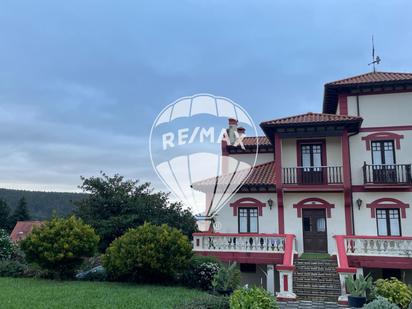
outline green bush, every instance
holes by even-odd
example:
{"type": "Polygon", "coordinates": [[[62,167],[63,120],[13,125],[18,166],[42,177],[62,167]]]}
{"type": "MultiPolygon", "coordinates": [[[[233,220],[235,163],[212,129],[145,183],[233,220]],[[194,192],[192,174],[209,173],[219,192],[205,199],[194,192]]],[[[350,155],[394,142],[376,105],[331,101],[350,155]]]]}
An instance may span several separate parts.
{"type": "Polygon", "coordinates": [[[15,246],[11,240],[10,237],[6,231],[2,229],[0,229],[0,260],[7,260],[11,258],[15,250],[15,246]]]}
{"type": "Polygon", "coordinates": [[[92,256],[96,252],[99,238],[91,227],[83,223],[82,221],[73,216],[67,219],[54,218],[40,227],[35,229],[26,239],[21,242],[21,247],[25,254],[28,262],[32,262],[37,264],[43,269],[53,273],[59,278],[71,278],[82,263],[84,257],[92,256]]]}
{"type": "Polygon", "coordinates": [[[231,296],[229,301],[230,305],[230,309],[277,309],[279,308],[277,303],[275,297],[270,294],[265,290],[261,288],[254,287],[250,289],[239,289],[235,291],[231,296]]]}
{"type": "Polygon", "coordinates": [[[175,309],[229,309],[229,301],[227,297],[221,297],[210,295],[205,295],[188,301],[175,307],[175,309]]]}
{"type": "Polygon", "coordinates": [[[28,268],[27,264],[14,260],[1,260],[0,263],[0,277],[25,277],[28,271],[28,268]]]}
{"type": "Polygon", "coordinates": [[[215,291],[223,293],[227,293],[230,290],[234,290],[239,287],[240,281],[240,272],[238,268],[236,263],[232,263],[234,264],[229,264],[228,267],[221,267],[217,273],[215,275],[212,282],[212,285],[215,291]]]}
{"type": "Polygon", "coordinates": [[[180,273],[187,268],[189,261],[192,256],[192,247],[187,237],[178,230],[165,225],[159,226],[153,225],[149,223],[144,224],[135,229],[131,229],[119,238],[113,241],[102,258],[104,268],[106,269],[108,276],[110,280],[156,282],[173,279],[180,273]]]}
{"type": "Polygon", "coordinates": [[[364,309],[400,309],[397,305],[390,302],[385,298],[380,296],[379,295],[376,299],[369,303],[363,306],[364,309]]]}
{"type": "Polygon", "coordinates": [[[192,288],[196,288],[204,290],[212,290],[212,281],[215,275],[219,271],[221,264],[217,259],[213,257],[201,256],[193,256],[190,260],[189,265],[186,270],[182,274],[180,279],[181,283],[187,286],[192,288]]]}
{"type": "Polygon", "coordinates": [[[387,299],[391,302],[397,304],[400,308],[404,309],[408,308],[409,304],[411,303],[412,297],[412,292],[405,283],[402,282],[395,278],[389,279],[379,279],[375,282],[376,290],[377,294],[387,299]]]}

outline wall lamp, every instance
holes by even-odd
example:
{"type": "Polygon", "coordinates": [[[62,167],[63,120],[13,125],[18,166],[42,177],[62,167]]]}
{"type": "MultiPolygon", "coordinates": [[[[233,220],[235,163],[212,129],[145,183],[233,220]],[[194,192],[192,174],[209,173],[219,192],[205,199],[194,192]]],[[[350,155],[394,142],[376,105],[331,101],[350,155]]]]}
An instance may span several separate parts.
{"type": "Polygon", "coordinates": [[[271,199],[270,198],[267,202],[269,206],[270,210],[272,210],[273,204],[273,200],[271,199]]]}
{"type": "Polygon", "coordinates": [[[358,205],[358,209],[359,211],[363,202],[359,197],[356,201],[357,207],[358,205]]]}

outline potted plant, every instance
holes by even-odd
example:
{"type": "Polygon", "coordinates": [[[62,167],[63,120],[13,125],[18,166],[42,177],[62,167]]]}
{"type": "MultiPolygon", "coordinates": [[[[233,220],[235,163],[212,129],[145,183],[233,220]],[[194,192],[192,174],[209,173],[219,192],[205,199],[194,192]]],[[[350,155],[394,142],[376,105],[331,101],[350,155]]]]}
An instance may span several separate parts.
{"type": "Polygon", "coordinates": [[[229,263],[228,267],[221,267],[217,273],[213,277],[212,284],[214,291],[220,294],[228,296],[237,288],[239,287],[240,281],[240,272],[237,268],[235,263],[231,264],[229,263]]]}
{"type": "Polygon", "coordinates": [[[373,285],[372,279],[369,273],[366,277],[359,275],[356,279],[352,276],[346,277],[345,282],[348,293],[349,291],[348,302],[350,307],[361,308],[365,304],[366,300],[366,294],[372,289],[373,285]]]}

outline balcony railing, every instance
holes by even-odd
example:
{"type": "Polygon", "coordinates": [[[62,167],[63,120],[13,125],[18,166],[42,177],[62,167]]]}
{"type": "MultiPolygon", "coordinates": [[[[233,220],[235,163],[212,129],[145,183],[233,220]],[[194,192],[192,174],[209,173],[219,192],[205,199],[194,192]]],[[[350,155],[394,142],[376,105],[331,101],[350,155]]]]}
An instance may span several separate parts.
{"type": "Polygon", "coordinates": [[[342,170],[342,166],[321,166],[317,167],[289,167],[283,168],[283,184],[306,185],[312,185],[335,184],[343,184],[342,170]]]}
{"type": "Polygon", "coordinates": [[[270,234],[239,234],[217,233],[193,233],[193,251],[242,252],[276,253],[284,253],[286,235],[270,234]]]}
{"type": "Polygon", "coordinates": [[[402,237],[380,236],[344,236],[344,246],[346,255],[351,256],[367,256],[408,257],[412,257],[412,237],[402,237]]]}
{"type": "Polygon", "coordinates": [[[396,164],[374,165],[370,165],[365,162],[363,168],[363,175],[365,184],[412,184],[411,169],[411,164],[396,164]]]}

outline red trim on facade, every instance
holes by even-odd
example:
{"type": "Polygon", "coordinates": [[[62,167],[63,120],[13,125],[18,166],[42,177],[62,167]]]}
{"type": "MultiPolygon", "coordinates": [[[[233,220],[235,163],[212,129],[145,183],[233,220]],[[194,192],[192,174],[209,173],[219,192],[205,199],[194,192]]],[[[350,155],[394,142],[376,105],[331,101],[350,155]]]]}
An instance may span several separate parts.
{"type": "Polygon", "coordinates": [[[294,206],[292,207],[297,209],[297,216],[298,218],[302,217],[302,209],[325,209],[326,211],[327,218],[331,218],[331,209],[335,207],[334,204],[331,204],[325,200],[324,200],[320,198],[316,198],[312,197],[313,198],[307,198],[302,200],[298,203],[293,205],[294,206]]]}
{"type": "Polygon", "coordinates": [[[344,190],[343,183],[342,185],[338,184],[336,185],[330,184],[332,185],[289,185],[287,184],[283,186],[284,190],[284,191],[295,192],[326,192],[324,191],[331,192],[340,192],[344,190]]]}
{"type": "Polygon", "coordinates": [[[336,235],[332,237],[334,237],[336,241],[338,259],[338,263],[339,267],[337,269],[338,272],[345,273],[356,273],[356,268],[349,267],[348,258],[346,254],[345,243],[345,236],[343,235],[336,235]]]}
{"type": "Polygon", "coordinates": [[[198,232],[191,234],[194,236],[228,236],[232,237],[236,236],[243,237],[287,237],[285,236],[291,235],[294,237],[296,236],[292,234],[286,234],[257,233],[228,233],[210,232],[198,232]]]}
{"type": "Polygon", "coordinates": [[[283,280],[284,290],[286,292],[288,292],[289,289],[288,284],[288,275],[284,274],[283,276],[283,280]]]}
{"type": "Polygon", "coordinates": [[[340,94],[338,97],[339,111],[340,115],[348,115],[348,101],[347,94],[340,94]]]}
{"type": "Polygon", "coordinates": [[[356,239],[360,238],[365,239],[374,239],[379,240],[377,239],[398,240],[412,240],[412,237],[398,236],[370,236],[358,235],[354,235],[348,236],[342,235],[344,238],[349,239],[356,239]]]}
{"type": "Polygon", "coordinates": [[[409,208],[409,204],[404,203],[401,201],[397,199],[393,198],[380,198],[371,203],[367,204],[366,207],[371,209],[371,217],[375,219],[376,213],[376,209],[378,208],[391,209],[400,209],[401,211],[401,216],[402,218],[406,218],[406,208],[409,208]]]}
{"type": "Polygon", "coordinates": [[[342,135],[341,141],[342,149],[343,173],[344,197],[345,214],[345,218],[346,234],[349,235],[353,235],[352,209],[352,205],[351,184],[351,175],[349,143],[349,138],[347,130],[345,129],[342,135]]]}
{"type": "Polygon", "coordinates": [[[385,192],[412,192],[412,185],[401,185],[393,184],[395,185],[387,184],[371,184],[369,185],[353,185],[352,188],[352,192],[372,192],[370,191],[380,192],[384,191],[385,192]]]}
{"type": "Polygon", "coordinates": [[[285,230],[284,225],[284,207],[283,203],[282,176],[281,178],[282,172],[282,143],[280,135],[276,132],[274,135],[274,142],[275,164],[275,176],[276,174],[275,181],[277,198],[278,214],[278,229],[279,233],[283,234],[285,230]]]}
{"type": "Polygon", "coordinates": [[[241,207],[257,207],[259,216],[262,216],[263,214],[263,207],[266,207],[266,204],[261,202],[258,200],[254,198],[248,197],[243,198],[239,199],[233,203],[229,204],[231,205],[229,206],[233,208],[233,216],[237,216],[238,208],[241,207]]]}
{"type": "Polygon", "coordinates": [[[368,132],[387,131],[407,131],[412,130],[412,125],[406,125],[404,126],[392,126],[374,127],[368,127],[360,128],[359,132],[368,132]]]}
{"type": "Polygon", "coordinates": [[[206,251],[202,252],[195,252],[196,255],[208,256],[212,256],[216,257],[222,261],[227,262],[249,263],[252,264],[277,264],[282,262],[283,253],[261,253],[239,252],[213,252],[206,251]]]}
{"type": "Polygon", "coordinates": [[[396,149],[400,149],[400,139],[404,139],[404,135],[402,135],[390,132],[376,132],[378,133],[373,133],[366,136],[362,137],[362,140],[364,140],[366,145],[366,150],[370,151],[371,147],[371,141],[384,140],[393,140],[395,141],[396,149]]]}
{"type": "Polygon", "coordinates": [[[349,256],[349,261],[352,266],[358,268],[362,267],[371,268],[381,268],[412,269],[412,259],[407,257],[384,257],[378,256],[374,257],[368,256],[349,256]]]}

